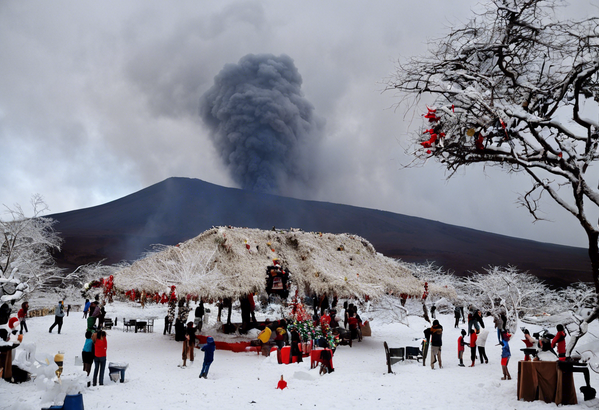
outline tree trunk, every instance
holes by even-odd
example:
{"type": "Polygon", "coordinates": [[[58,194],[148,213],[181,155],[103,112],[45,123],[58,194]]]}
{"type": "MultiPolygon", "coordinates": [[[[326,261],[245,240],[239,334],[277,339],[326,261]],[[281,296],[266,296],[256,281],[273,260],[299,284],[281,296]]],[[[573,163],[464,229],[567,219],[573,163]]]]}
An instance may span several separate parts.
{"type": "MultiPolygon", "coordinates": [[[[598,302],[599,303],[599,233],[585,228],[589,241],[589,247],[588,251],[592,269],[593,281],[594,284],[598,302]]],[[[579,339],[587,333],[588,324],[599,317],[599,304],[597,304],[594,308],[593,312],[583,322],[579,324],[579,328],[577,332],[572,332],[570,342],[568,343],[566,355],[571,356],[572,352],[576,345],[579,339]]]]}
{"type": "Polygon", "coordinates": [[[588,231],[587,233],[589,240],[589,256],[591,261],[593,280],[594,285],[597,296],[597,304],[594,309],[593,313],[585,320],[588,323],[592,323],[591,322],[599,317],[599,233],[594,231],[588,231]]]}
{"type": "Polygon", "coordinates": [[[428,309],[426,305],[424,298],[422,302],[423,308],[423,316],[426,321],[430,323],[431,323],[431,321],[429,317],[428,310],[428,309]]]}

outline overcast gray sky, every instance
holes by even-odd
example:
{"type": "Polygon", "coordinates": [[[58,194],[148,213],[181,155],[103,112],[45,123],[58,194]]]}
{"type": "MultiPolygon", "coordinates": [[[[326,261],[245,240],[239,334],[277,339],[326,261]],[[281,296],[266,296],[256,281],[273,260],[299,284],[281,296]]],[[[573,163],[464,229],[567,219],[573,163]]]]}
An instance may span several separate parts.
{"type": "MultiPolygon", "coordinates": [[[[169,2],[141,1],[62,1],[42,2],[2,1],[0,9],[0,203],[27,205],[32,194],[41,193],[53,213],[98,205],[127,195],[172,176],[197,178],[225,186],[236,186],[217,154],[207,128],[199,116],[199,98],[214,85],[214,77],[229,63],[235,63],[248,54],[289,55],[301,76],[303,97],[313,105],[313,113],[324,122],[317,152],[312,155],[316,183],[298,197],[386,210],[518,237],[585,247],[584,233],[571,216],[549,203],[546,216],[554,222],[533,223],[526,210],[516,207],[516,199],[529,183],[528,177],[473,167],[446,181],[444,171],[434,162],[417,169],[401,169],[410,159],[403,154],[408,129],[416,129],[421,121],[392,108],[398,99],[392,93],[382,93],[384,79],[394,72],[396,59],[425,53],[427,40],[442,35],[453,24],[467,21],[478,1],[421,0],[417,2],[397,1],[185,1],[169,2]]],[[[596,14],[599,0],[577,0],[570,9],[573,13],[596,14]]]]}

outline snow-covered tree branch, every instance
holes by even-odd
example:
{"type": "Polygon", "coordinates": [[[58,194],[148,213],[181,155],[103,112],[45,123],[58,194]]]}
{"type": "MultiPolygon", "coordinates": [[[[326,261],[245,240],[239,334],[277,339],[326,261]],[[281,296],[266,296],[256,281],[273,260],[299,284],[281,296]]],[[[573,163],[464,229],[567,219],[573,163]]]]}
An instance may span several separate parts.
{"type": "Polygon", "coordinates": [[[61,240],[53,228],[54,220],[41,216],[48,209],[40,195],[33,195],[31,202],[33,216],[27,217],[20,206],[16,204],[13,208],[5,207],[8,218],[0,218],[0,228],[2,236],[0,238],[0,297],[1,301],[18,300],[55,276],[59,271],[55,264],[51,251],[60,250],[61,240]]]}
{"type": "Polygon", "coordinates": [[[557,311],[551,310],[556,307],[551,303],[555,298],[555,293],[551,290],[535,276],[521,271],[512,266],[502,267],[493,266],[485,269],[486,273],[475,273],[468,277],[464,278],[463,291],[467,302],[480,309],[496,314],[504,310],[508,319],[508,327],[515,332],[518,326],[519,318],[527,314],[557,313],[565,304],[561,304],[557,311]]]}
{"type": "MultiPolygon", "coordinates": [[[[588,240],[592,274],[595,291],[599,295],[599,227],[590,217],[599,207],[598,174],[597,169],[599,132],[599,17],[590,17],[581,21],[559,20],[559,7],[567,5],[562,0],[491,0],[482,12],[464,26],[454,29],[444,38],[431,42],[428,55],[399,63],[396,74],[388,81],[387,89],[398,92],[401,103],[408,101],[416,108],[424,95],[433,96],[435,105],[425,113],[425,125],[412,139],[411,152],[419,164],[433,158],[445,166],[451,177],[461,167],[479,163],[501,167],[509,172],[523,172],[531,176],[531,187],[520,199],[521,204],[538,220],[541,193],[545,193],[575,218],[582,227],[588,240]]],[[[591,321],[599,316],[599,307],[595,304],[595,310],[586,320],[591,321]]],[[[527,295],[513,294],[515,304],[527,295]]]]}

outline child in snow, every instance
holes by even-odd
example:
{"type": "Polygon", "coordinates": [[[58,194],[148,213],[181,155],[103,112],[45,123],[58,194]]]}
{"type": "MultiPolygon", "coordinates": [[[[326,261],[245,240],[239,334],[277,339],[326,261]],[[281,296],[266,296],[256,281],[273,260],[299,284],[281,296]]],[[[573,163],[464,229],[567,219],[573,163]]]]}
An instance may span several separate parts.
{"type": "Polygon", "coordinates": [[[207,376],[210,366],[213,361],[214,357],[215,345],[214,339],[211,337],[207,337],[207,343],[200,349],[205,352],[202,370],[199,376],[201,378],[207,378],[207,376]]]}
{"type": "Polygon", "coordinates": [[[468,367],[475,367],[476,355],[477,329],[476,331],[473,327],[468,331],[470,331],[470,341],[469,345],[471,350],[471,365],[468,367]]]}
{"type": "MultiPolygon", "coordinates": [[[[83,369],[87,374],[88,378],[89,377],[94,360],[94,356],[93,349],[94,347],[92,339],[92,331],[86,331],[85,336],[86,339],[82,351],[82,355],[83,369]]],[[[90,385],[90,381],[88,381],[88,388],[90,385]]]]}
{"type": "Polygon", "coordinates": [[[458,339],[458,357],[460,362],[459,365],[461,367],[465,367],[464,363],[463,362],[463,355],[465,350],[465,346],[469,344],[465,341],[466,332],[463,328],[461,331],[461,335],[458,339]]]}
{"type": "Polygon", "coordinates": [[[502,335],[501,343],[502,347],[501,362],[503,374],[502,380],[511,380],[511,376],[508,369],[508,365],[511,354],[509,346],[509,342],[511,335],[506,330],[502,335]]]}

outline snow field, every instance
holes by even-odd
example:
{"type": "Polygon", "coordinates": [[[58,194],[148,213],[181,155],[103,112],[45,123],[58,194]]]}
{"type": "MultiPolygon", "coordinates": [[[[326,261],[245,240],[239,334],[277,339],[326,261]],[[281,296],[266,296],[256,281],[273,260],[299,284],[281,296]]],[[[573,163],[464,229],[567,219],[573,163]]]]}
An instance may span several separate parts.
{"type": "MultiPolygon", "coordinates": [[[[422,318],[409,316],[409,326],[382,320],[363,312],[362,319],[371,319],[373,335],[349,346],[339,346],[333,360],[336,372],[320,376],[318,369],[310,369],[309,358],[300,364],[278,365],[275,355],[266,358],[255,353],[234,353],[217,349],[207,380],[198,379],[204,352],[197,350],[195,363],[183,369],[176,366],[181,363],[181,342],[174,342],[174,335],[162,335],[166,306],[149,305],[145,310],[132,304],[118,302],[107,306],[107,317],[119,317],[119,326],[107,331],[108,347],[107,362],[127,362],[126,380],[123,384],[110,382],[107,367],[103,386],[82,389],[85,409],[187,409],[191,406],[225,409],[267,408],[272,409],[338,408],[427,409],[451,409],[474,408],[497,409],[550,409],[556,405],[539,402],[520,402],[516,400],[517,362],[524,356],[519,349],[524,347],[520,330],[513,336],[510,344],[512,355],[509,365],[512,381],[501,381],[500,352],[491,318],[484,319],[489,332],[486,348],[490,363],[468,368],[458,368],[457,345],[460,329],[454,329],[453,315],[436,315],[444,327],[442,356],[444,369],[434,369],[411,360],[393,365],[394,374],[387,374],[383,341],[387,341],[390,347],[419,346],[426,322],[422,318]],[[120,325],[123,319],[156,317],[154,333],[123,332],[120,325]],[[289,384],[283,392],[275,389],[281,374],[289,384]]],[[[83,373],[75,363],[75,356],[80,356],[84,341],[85,323],[81,312],[73,312],[65,318],[61,334],[47,332],[55,317],[49,316],[28,319],[29,332],[22,343],[35,343],[38,357],[65,351],[64,379],[74,378],[83,373]]],[[[23,410],[38,410],[53,403],[47,401],[52,395],[38,383],[10,384],[0,380],[0,409],[23,410]]],[[[599,398],[584,403],[582,395],[578,393],[579,405],[570,408],[599,408],[599,398]]],[[[202,333],[214,336],[217,340],[237,338],[233,336],[222,336],[210,329],[202,333]]],[[[591,382],[594,388],[599,388],[599,375],[591,372],[591,382]]],[[[584,383],[582,374],[574,374],[577,389],[584,383]]],[[[599,334],[599,326],[595,321],[590,328],[590,333],[599,334]]],[[[467,347],[464,362],[470,365],[470,353],[467,347]]],[[[216,309],[212,309],[210,320],[214,325],[216,309]]],[[[530,325],[531,332],[538,330],[530,325]]]]}

